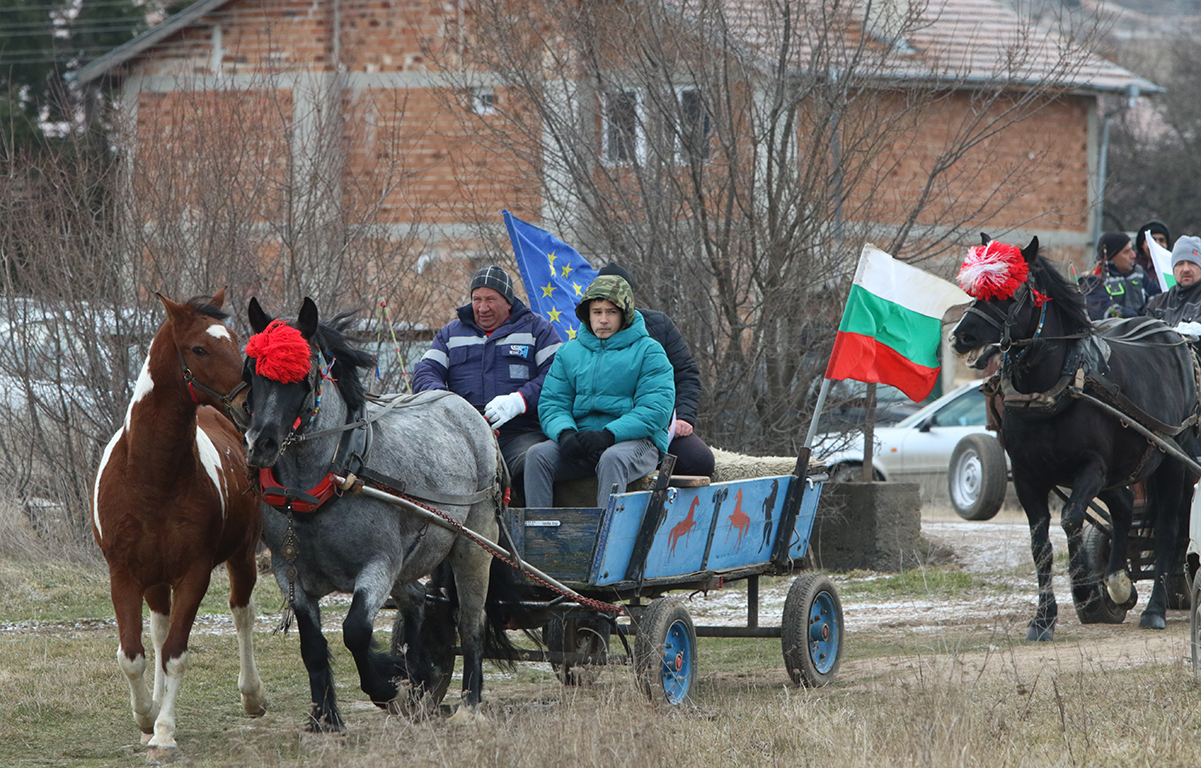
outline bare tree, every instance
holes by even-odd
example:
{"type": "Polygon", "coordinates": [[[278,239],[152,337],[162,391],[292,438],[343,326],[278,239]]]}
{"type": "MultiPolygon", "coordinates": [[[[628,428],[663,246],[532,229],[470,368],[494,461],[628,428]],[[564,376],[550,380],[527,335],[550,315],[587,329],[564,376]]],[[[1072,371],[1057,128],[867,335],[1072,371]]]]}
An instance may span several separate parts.
{"type": "MultiPolygon", "coordinates": [[[[992,52],[986,63],[911,47],[932,37],[941,10],[932,5],[877,1],[875,9],[851,2],[682,0],[636,3],[485,0],[474,4],[469,27],[429,57],[453,80],[443,97],[517,189],[537,185],[543,221],[599,264],[615,259],[631,270],[639,283],[638,300],[673,315],[701,364],[707,388],[700,430],[721,447],[774,453],[796,448],[810,414],[809,385],[824,369],[857,254],[869,239],[895,254],[941,269],[947,255],[975,238],[1015,197],[1038,187],[1037,165],[1046,159],[1046,143],[1032,137],[1016,152],[1002,140],[1015,127],[1061,99],[1084,59],[1089,29],[1062,35],[1032,24],[1017,25],[1007,40],[957,40],[992,52]]],[[[1081,207],[1058,215],[1082,221],[1081,207]]]]}

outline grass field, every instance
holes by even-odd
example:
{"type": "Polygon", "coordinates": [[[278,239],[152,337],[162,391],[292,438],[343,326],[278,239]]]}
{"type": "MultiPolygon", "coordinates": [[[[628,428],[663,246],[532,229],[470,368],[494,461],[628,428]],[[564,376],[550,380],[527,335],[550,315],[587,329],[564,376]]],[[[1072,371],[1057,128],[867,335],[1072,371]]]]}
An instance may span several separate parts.
{"type": "MultiPolygon", "coordinates": [[[[241,713],[235,687],[237,661],[224,576],[219,570],[202,608],[179,701],[177,738],[183,764],[194,766],[627,766],[1195,766],[1201,764],[1201,698],[1183,657],[1188,627],[1174,611],[1166,633],[1141,633],[1132,622],[1109,628],[1067,623],[1051,647],[1022,643],[1025,609],[997,608],[998,620],[923,625],[919,614],[903,626],[858,627],[847,635],[840,677],[833,685],[813,691],[788,685],[777,640],[699,640],[699,677],[692,703],[674,710],[652,704],[639,692],[628,666],[610,666],[595,686],[567,689],[542,664],[524,664],[512,673],[486,666],[485,722],[454,728],[442,716],[418,723],[390,716],[366,702],[338,629],[345,602],[335,601],[326,609],[326,623],[347,731],[342,737],[303,734],[309,694],[296,633],[274,634],[281,600],[272,580],[259,581],[256,653],[269,696],[269,715],[254,721],[241,713]]],[[[0,697],[8,709],[0,724],[0,766],[140,766],[146,755],[129,711],[128,687],[115,662],[117,643],[104,565],[86,545],[67,547],[30,540],[12,518],[0,527],[0,697]]],[[[836,577],[844,605],[1007,604],[1011,573],[980,576],[945,564],[887,578],[865,573],[836,577]]]]}

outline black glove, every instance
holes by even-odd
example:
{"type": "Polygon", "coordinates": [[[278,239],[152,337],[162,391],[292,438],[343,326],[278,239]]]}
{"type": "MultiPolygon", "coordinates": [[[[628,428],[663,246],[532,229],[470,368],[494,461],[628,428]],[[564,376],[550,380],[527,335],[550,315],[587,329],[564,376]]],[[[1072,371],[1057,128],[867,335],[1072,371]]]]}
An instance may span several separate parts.
{"type": "Polygon", "coordinates": [[[593,463],[599,462],[600,455],[608,448],[615,444],[616,440],[614,435],[606,429],[581,431],[578,435],[578,440],[583,449],[585,456],[593,463]]]}
{"type": "Polygon", "coordinates": [[[566,429],[558,436],[558,443],[560,450],[560,457],[562,461],[574,461],[575,459],[583,457],[583,448],[579,440],[579,435],[575,429],[566,429]]]}

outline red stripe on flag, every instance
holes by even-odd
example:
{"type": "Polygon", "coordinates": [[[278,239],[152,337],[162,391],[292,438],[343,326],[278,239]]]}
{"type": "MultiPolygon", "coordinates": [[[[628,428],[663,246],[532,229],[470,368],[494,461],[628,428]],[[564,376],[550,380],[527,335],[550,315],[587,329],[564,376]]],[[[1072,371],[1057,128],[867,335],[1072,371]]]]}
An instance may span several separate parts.
{"type": "Polygon", "coordinates": [[[940,368],[931,368],[914,363],[891,348],[866,335],[839,331],[824,378],[836,380],[848,379],[892,385],[898,388],[913,400],[920,401],[929,396],[937,380],[940,368]]]}

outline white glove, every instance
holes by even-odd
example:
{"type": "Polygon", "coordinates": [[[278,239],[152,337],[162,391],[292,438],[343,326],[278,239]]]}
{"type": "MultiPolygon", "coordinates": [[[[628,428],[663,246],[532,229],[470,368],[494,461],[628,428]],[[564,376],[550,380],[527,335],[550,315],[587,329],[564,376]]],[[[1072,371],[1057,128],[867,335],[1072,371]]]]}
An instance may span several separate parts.
{"type": "Polygon", "coordinates": [[[498,428],[515,417],[526,412],[527,407],[523,397],[518,391],[508,394],[495,397],[485,406],[484,414],[490,425],[494,428],[498,428]]]}

